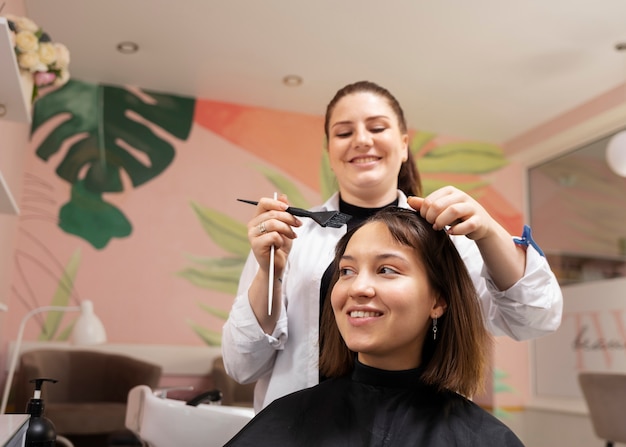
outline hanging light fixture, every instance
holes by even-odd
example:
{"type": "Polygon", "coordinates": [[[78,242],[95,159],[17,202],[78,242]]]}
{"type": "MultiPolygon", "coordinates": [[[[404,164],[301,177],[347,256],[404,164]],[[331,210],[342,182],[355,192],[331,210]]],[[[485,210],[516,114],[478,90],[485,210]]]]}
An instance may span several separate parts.
{"type": "MultiPolygon", "coordinates": [[[[626,177],[626,130],[622,130],[612,136],[607,145],[606,152],[606,161],[611,170],[619,176],[626,177]]],[[[623,42],[616,44],[615,49],[618,51],[622,51],[626,50],[626,42],[623,42]]]]}

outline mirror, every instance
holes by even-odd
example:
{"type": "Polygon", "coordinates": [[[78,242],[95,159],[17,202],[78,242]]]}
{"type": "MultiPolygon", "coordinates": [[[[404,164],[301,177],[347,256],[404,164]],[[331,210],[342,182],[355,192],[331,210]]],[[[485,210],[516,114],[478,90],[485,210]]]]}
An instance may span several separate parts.
{"type": "Polygon", "coordinates": [[[529,199],[529,217],[534,237],[542,248],[561,284],[598,280],[626,276],[626,178],[618,176],[609,167],[606,161],[606,149],[608,142],[614,134],[610,134],[556,158],[532,167],[528,171],[529,199]]]}

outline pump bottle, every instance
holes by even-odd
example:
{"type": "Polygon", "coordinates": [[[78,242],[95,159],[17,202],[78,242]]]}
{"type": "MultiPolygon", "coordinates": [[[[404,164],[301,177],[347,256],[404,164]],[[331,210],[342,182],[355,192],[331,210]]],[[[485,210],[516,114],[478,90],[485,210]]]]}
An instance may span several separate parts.
{"type": "Polygon", "coordinates": [[[56,430],[54,425],[50,420],[43,416],[44,410],[44,402],[41,398],[41,390],[43,382],[49,382],[56,383],[57,379],[40,378],[29,381],[36,384],[34,394],[28,403],[26,411],[30,416],[29,425],[26,434],[24,447],[56,447],[56,430]]]}

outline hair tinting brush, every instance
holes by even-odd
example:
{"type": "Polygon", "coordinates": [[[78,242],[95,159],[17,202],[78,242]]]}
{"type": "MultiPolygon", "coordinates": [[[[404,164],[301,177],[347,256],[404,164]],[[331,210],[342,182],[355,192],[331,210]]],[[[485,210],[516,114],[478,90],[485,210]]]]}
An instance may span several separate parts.
{"type": "MultiPolygon", "coordinates": [[[[311,218],[322,227],[326,227],[339,228],[347,223],[353,216],[337,211],[309,211],[301,208],[289,207],[285,210],[294,216],[311,218]]],[[[258,202],[244,199],[236,199],[239,201],[257,206],[258,202]]]]}

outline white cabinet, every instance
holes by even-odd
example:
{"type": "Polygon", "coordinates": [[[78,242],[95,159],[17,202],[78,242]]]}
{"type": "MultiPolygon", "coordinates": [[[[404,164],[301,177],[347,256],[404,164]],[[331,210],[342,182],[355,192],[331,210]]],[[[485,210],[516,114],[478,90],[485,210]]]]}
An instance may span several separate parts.
{"type": "Polygon", "coordinates": [[[31,111],[30,98],[25,97],[22,87],[22,83],[10,36],[8,24],[6,18],[0,16],[0,119],[6,119],[14,121],[30,123],[31,117],[31,111]]]}

